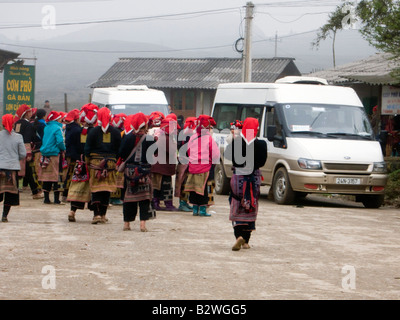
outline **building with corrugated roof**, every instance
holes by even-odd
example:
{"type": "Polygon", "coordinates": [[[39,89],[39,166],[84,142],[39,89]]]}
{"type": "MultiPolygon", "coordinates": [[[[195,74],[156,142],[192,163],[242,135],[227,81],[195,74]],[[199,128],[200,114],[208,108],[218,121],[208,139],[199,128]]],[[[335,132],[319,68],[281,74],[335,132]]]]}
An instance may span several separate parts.
{"type": "MultiPolygon", "coordinates": [[[[329,84],[349,86],[356,90],[360,97],[368,113],[372,113],[372,108],[377,104],[381,110],[382,88],[396,86],[399,84],[399,80],[392,76],[393,70],[400,67],[400,63],[397,61],[392,59],[392,55],[385,53],[378,53],[364,59],[333,68],[309,74],[309,76],[321,77],[327,80],[329,84]]],[[[388,114],[387,111],[383,110],[383,114],[388,114]]]]}
{"type": "MultiPolygon", "coordinates": [[[[221,83],[242,82],[242,69],[243,63],[242,59],[228,58],[193,58],[189,59],[169,58],[121,58],[96,81],[89,86],[93,88],[102,87],[114,87],[120,85],[147,85],[148,87],[164,91],[174,113],[185,117],[211,113],[211,109],[217,87],[221,83]]],[[[301,74],[294,62],[293,58],[268,58],[263,59],[252,59],[252,82],[272,82],[285,76],[301,74]]]]}
{"type": "Polygon", "coordinates": [[[376,123],[375,132],[380,132],[380,139],[383,146],[384,154],[388,156],[393,155],[399,156],[399,151],[393,151],[393,146],[396,140],[393,137],[400,134],[400,80],[393,76],[393,70],[400,68],[400,64],[399,60],[395,60],[391,54],[385,53],[378,53],[364,59],[330,69],[309,74],[309,76],[321,77],[326,79],[329,84],[348,86],[353,88],[357,93],[362,101],[367,113],[371,115],[371,121],[373,118],[373,110],[376,105],[378,121],[372,121],[372,123],[376,123]]]}
{"type": "Polygon", "coordinates": [[[0,49],[0,72],[2,72],[5,66],[8,62],[13,60],[17,58],[20,54],[21,53],[17,53],[5,50],[0,49]]]}

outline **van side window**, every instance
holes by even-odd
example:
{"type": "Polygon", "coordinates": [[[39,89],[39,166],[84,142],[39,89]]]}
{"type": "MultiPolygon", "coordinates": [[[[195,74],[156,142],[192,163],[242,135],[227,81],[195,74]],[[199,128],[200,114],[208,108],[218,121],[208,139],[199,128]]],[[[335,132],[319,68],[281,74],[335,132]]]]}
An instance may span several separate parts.
{"type": "Polygon", "coordinates": [[[213,116],[213,117],[217,124],[216,126],[217,130],[230,129],[230,123],[236,120],[241,119],[239,118],[238,117],[239,105],[229,104],[216,104],[214,109],[213,116]]]}
{"type": "Polygon", "coordinates": [[[285,144],[284,142],[285,140],[283,134],[282,126],[278,119],[277,115],[275,111],[275,108],[267,108],[266,119],[265,123],[264,124],[264,137],[268,138],[268,140],[272,142],[275,147],[281,148],[285,148],[285,144]]]}

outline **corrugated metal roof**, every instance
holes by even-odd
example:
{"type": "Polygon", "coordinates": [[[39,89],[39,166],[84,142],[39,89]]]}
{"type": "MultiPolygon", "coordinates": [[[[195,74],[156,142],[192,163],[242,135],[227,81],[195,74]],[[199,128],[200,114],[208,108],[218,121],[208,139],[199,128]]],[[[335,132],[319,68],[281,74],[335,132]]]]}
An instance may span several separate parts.
{"type": "Polygon", "coordinates": [[[5,50],[0,49],[0,71],[1,73],[5,65],[10,61],[17,58],[20,54],[21,53],[17,53],[5,50]]]}
{"type": "Polygon", "coordinates": [[[309,76],[321,77],[326,79],[330,83],[361,82],[373,85],[391,85],[398,84],[400,81],[391,76],[391,72],[396,68],[400,67],[400,62],[392,59],[392,55],[385,53],[378,53],[376,54],[364,59],[334,68],[309,74],[309,76]]]}
{"type": "MultiPolygon", "coordinates": [[[[144,84],[153,88],[182,88],[216,89],[219,83],[234,82],[240,82],[242,78],[242,59],[225,58],[185,59],[167,58],[121,58],[95,82],[89,86],[93,88],[98,87],[111,87],[123,84],[144,84]]],[[[295,65],[292,58],[273,58],[269,59],[252,59],[252,82],[273,82],[280,77],[288,72],[292,75],[299,75],[301,74],[295,65]]]]}

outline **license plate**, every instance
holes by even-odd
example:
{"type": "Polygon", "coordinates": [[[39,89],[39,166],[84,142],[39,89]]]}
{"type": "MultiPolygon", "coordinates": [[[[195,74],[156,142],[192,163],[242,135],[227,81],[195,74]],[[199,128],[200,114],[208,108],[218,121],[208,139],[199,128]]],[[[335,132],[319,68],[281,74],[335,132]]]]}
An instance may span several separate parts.
{"type": "Polygon", "coordinates": [[[344,184],[353,185],[357,185],[361,184],[361,179],[359,178],[336,178],[336,184],[344,184]]]}

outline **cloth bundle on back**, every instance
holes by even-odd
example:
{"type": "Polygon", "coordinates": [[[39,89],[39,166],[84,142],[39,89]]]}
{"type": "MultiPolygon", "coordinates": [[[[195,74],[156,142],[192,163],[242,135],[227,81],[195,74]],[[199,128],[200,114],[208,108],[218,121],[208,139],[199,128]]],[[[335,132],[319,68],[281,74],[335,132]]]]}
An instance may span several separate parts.
{"type": "Polygon", "coordinates": [[[148,117],[142,113],[138,113],[128,117],[125,121],[125,128],[126,132],[122,141],[119,152],[119,157],[125,161],[125,178],[123,196],[123,215],[124,225],[123,230],[131,230],[130,226],[130,222],[135,221],[137,214],[138,206],[140,214],[140,229],[143,233],[147,231],[146,225],[146,221],[155,217],[151,202],[153,196],[153,192],[151,178],[151,166],[147,157],[148,150],[154,142],[153,137],[146,134],[148,123],[148,117]]]}
{"type": "MultiPolygon", "coordinates": [[[[84,148],[88,134],[94,127],[97,122],[97,115],[98,107],[95,105],[90,103],[82,106],[78,116],[82,126],[79,138],[79,142],[76,147],[79,149],[79,158],[76,162],[70,184],[68,190],[67,201],[70,201],[71,205],[70,213],[68,215],[68,219],[71,223],[76,221],[76,212],[78,209],[83,210],[85,207],[85,203],[88,203],[89,209],[92,208],[90,187],[89,180],[89,169],[84,154],[84,148]]],[[[71,140],[75,140],[74,139],[71,135],[71,140]]]]}
{"type": "Polygon", "coordinates": [[[107,221],[106,215],[109,204],[110,194],[116,191],[116,179],[115,175],[116,169],[116,158],[121,142],[121,135],[118,129],[111,126],[111,111],[106,107],[98,109],[97,116],[97,120],[98,126],[94,127],[88,134],[84,149],[85,156],[86,156],[89,169],[89,181],[91,193],[91,209],[94,213],[92,224],[103,223],[107,221]]]}
{"type": "Polygon", "coordinates": [[[233,175],[230,182],[231,187],[230,204],[230,219],[232,223],[236,240],[232,250],[236,251],[242,248],[250,248],[249,243],[251,233],[255,228],[255,223],[258,211],[258,201],[262,177],[259,168],[263,166],[267,159],[267,146],[265,141],[257,139],[257,135],[259,127],[259,121],[255,118],[246,118],[243,123],[242,129],[240,135],[235,137],[227,147],[224,154],[227,159],[232,161],[233,167],[233,175]]]}

